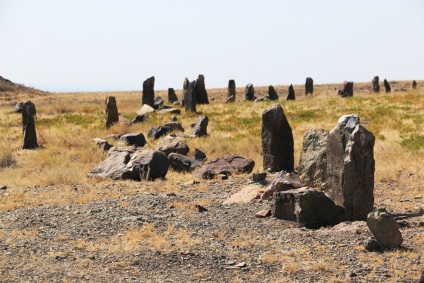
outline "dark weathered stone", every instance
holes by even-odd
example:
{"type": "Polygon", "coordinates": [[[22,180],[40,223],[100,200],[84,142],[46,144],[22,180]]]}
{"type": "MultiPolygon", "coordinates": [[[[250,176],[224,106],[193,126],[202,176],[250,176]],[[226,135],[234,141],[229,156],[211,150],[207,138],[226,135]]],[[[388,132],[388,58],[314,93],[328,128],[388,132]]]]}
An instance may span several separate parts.
{"type": "Polygon", "coordinates": [[[278,100],[278,95],[275,89],[271,84],[268,88],[268,93],[267,98],[271,100],[278,100]]]}
{"type": "Polygon", "coordinates": [[[201,161],[205,161],[207,158],[206,154],[202,151],[196,148],[195,149],[194,154],[194,158],[197,160],[201,161]]]}
{"type": "Polygon", "coordinates": [[[196,103],[199,104],[209,104],[209,102],[207,92],[205,86],[205,80],[204,75],[200,74],[197,79],[195,83],[195,89],[196,103]]]}
{"type": "Polygon", "coordinates": [[[148,133],[148,137],[151,138],[157,139],[163,136],[168,134],[173,131],[179,131],[184,132],[184,128],[182,127],[180,123],[176,122],[170,122],[160,126],[155,126],[149,129],[148,133]]]}
{"type": "Polygon", "coordinates": [[[374,93],[378,93],[380,92],[379,77],[377,76],[375,76],[372,81],[372,85],[373,85],[372,89],[374,93]]]}
{"type": "Polygon", "coordinates": [[[165,178],[169,167],[169,161],[163,152],[146,149],[148,150],[137,151],[132,155],[130,160],[126,165],[121,175],[120,179],[128,179],[141,181],[142,180],[154,180],[158,178],[165,178]]]}
{"type": "Polygon", "coordinates": [[[119,147],[112,147],[108,152],[108,157],[91,171],[88,175],[88,177],[110,178],[116,180],[120,179],[123,172],[133,153],[135,152],[135,148],[131,147],[117,148],[119,147]]]}
{"type": "Polygon", "coordinates": [[[215,177],[221,174],[227,176],[232,174],[249,173],[253,170],[255,163],[253,160],[236,154],[229,155],[225,155],[219,158],[213,160],[204,165],[196,174],[196,177],[206,179],[210,179],[215,177]]]}
{"type": "Polygon", "coordinates": [[[353,95],[353,82],[351,81],[345,81],[344,84],[343,89],[339,91],[338,95],[339,94],[342,97],[352,97],[353,95]]]}
{"type": "Polygon", "coordinates": [[[391,92],[391,88],[389,83],[385,78],[384,81],[384,85],[386,92],[386,93],[390,93],[391,92]]]}
{"type": "Polygon", "coordinates": [[[417,87],[417,83],[414,79],[412,82],[412,89],[416,89],[417,87]]]}
{"type": "Polygon", "coordinates": [[[313,79],[309,77],[306,78],[305,87],[305,95],[312,94],[313,94],[313,79]]]}
{"type": "Polygon", "coordinates": [[[280,104],[274,104],[267,108],[262,115],[262,131],[261,136],[262,142],[263,162],[264,170],[271,170],[271,172],[276,172],[284,170],[290,172],[294,170],[294,144],[292,130],[289,124],[282,108],[280,104]]]}
{"type": "Polygon", "coordinates": [[[186,111],[196,112],[196,101],[195,88],[196,82],[194,81],[190,83],[186,84],[186,82],[188,82],[187,78],[184,84],[185,89],[183,90],[184,92],[184,98],[183,103],[186,111]]]}
{"type": "Polygon", "coordinates": [[[143,84],[142,99],[142,103],[143,105],[146,104],[152,107],[154,107],[154,100],[155,96],[154,89],[155,77],[153,76],[144,81],[143,84]]]}
{"type": "Polygon", "coordinates": [[[183,155],[187,155],[189,151],[189,146],[185,143],[185,139],[177,136],[175,134],[171,134],[167,136],[166,136],[163,141],[161,141],[157,148],[158,151],[161,151],[167,156],[172,153],[177,153],[183,155]]]}
{"type": "Polygon", "coordinates": [[[326,151],[327,159],[327,181],[323,187],[323,189],[336,204],[343,206],[346,210],[347,219],[351,221],[360,220],[365,220],[368,213],[372,210],[374,202],[373,187],[374,189],[374,179],[375,163],[373,155],[373,150],[375,138],[372,134],[359,124],[359,118],[356,114],[340,116],[338,123],[329,133],[326,151]]]}
{"type": "Polygon", "coordinates": [[[245,92],[245,100],[250,101],[254,101],[256,99],[255,94],[254,88],[253,84],[250,84],[250,83],[246,85],[245,92]]]}
{"type": "Polygon", "coordinates": [[[99,148],[105,151],[107,151],[111,148],[113,147],[109,142],[103,139],[95,138],[93,141],[99,148]]]}
{"type": "Polygon", "coordinates": [[[274,193],[282,191],[290,190],[295,189],[302,187],[302,185],[298,174],[294,172],[290,172],[282,171],[275,176],[271,182],[271,183],[266,189],[261,196],[261,199],[268,199],[272,197],[274,193]]]}
{"type": "Polygon", "coordinates": [[[138,114],[131,122],[132,124],[145,122],[147,119],[145,114],[140,115],[138,114]]]}
{"type": "Polygon", "coordinates": [[[22,102],[18,102],[14,107],[13,112],[16,113],[20,113],[22,112],[22,108],[24,103],[22,102]]]}
{"type": "Polygon", "coordinates": [[[128,134],[122,135],[119,140],[119,142],[129,146],[133,145],[134,146],[138,146],[143,147],[146,143],[146,141],[144,135],[141,133],[130,133],[128,134]]]}
{"type": "Polygon", "coordinates": [[[110,128],[113,124],[119,122],[119,115],[116,101],[115,97],[111,96],[109,96],[108,98],[107,96],[105,103],[106,109],[106,117],[107,115],[106,124],[106,129],[110,128]]]}
{"type": "Polygon", "coordinates": [[[292,84],[291,84],[288,89],[288,93],[287,100],[295,100],[295,94],[294,89],[292,84]]]}
{"type": "Polygon", "coordinates": [[[322,226],[335,225],[345,220],[345,216],[344,209],[336,204],[322,192],[311,188],[304,187],[299,189],[278,192],[274,194],[271,210],[272,215],[277,218],[286,220],[297,221],[300,226],[316,229],[322,227],[322,226]]]}
{"type": "Polygon", "coordinates": [[[176,94],[174,89],[172,88],[168,88],[168,102],[171,103],[178,102],[178,98],[176,94]]]}
{"type": "Polygon", "coordinates": [[[156,109],[162,109],[164,102],[162,98],[158,96],[154,98],[154,103],[153,108],[156,109]]]}
{"type": "Polygon", "coordinates": [[[207,116],[199,117],[199,118],[197,122],[194,127],[193,134],[198,137],[206,136],[208,135],[207,130],[207,128],[209,120],[207,116]]]}
{"type": "Polygon", "coordinates": [[[236,100],[236,85],[234,80],[229,80],[228,85],[227,94],[227,98],[226,103],[233,102],[236,100]]]}
{"type": "Polygon", "coordinates": [[[310,129],[304,136],[302,150],[300,154],[299,169],[299,175],[303,185],[311,187],[320,188],[324,182],[325,183],[327,178],[326,174],[327,168],[327,155],[326,151],[328,136],[329,131],[322,129],[310,129]]]}
{"type": "Polygon", "coordinates": [[[371,237],[365,241],[365,248],[369,251],[374,251],[381,250],[381,246],[380,245],[375,238],[371,237]]]}
{"type": "Polygon", "coordinates": [[[366,220],[369,228],[377,241],[382,248],[397,248],[402,244],[403,240],[399,227],[392,215],[384,209],[380,209],[369,213],[366,220]]]}
{"type": "Polygon", "coordinates": [[[34,149],[39,147],[37,140],[35,125],[36,110],[35,105],[30,101],[26,101],[22,106],[22,115],[23,137],[23,144],[22,149],[34,149]]]}
{"type": "Polygon", "coordinates": [[[176,153],[170,153],[168,157],[170,164],[171,168],[175,171],[180,172],[190,172],[197,168],[201,167],[202,164],[203,163],[195,159],[191,158],[190,158],[184,155],[176,153]]]}
{"type": "Polygon", "coordinates": [[[424,269],[423,269],[420,275],[420,277],[413,283],[424,283],[424,269]]]}

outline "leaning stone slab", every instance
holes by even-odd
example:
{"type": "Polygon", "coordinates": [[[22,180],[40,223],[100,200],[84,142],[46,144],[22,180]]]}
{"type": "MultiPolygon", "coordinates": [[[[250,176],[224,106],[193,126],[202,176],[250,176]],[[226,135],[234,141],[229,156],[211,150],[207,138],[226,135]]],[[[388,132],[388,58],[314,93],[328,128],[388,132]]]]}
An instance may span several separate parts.
{"type": "Polygon", "coordinates": [[[401,246],[403,239],[398,225],[392,215],[384,209],[379,209],[368,214],[367,219],[367,224],[372,233],[379,244],[383,248],[396,248],[401,246]]]}
{"type": "Polygon", "coordinates": [[[196,177],[206,179],[211,179],[221,174],[227,176],[232,174],[249,173],[253,170],[255,163],[253,160],[236,154],[232,154],[230,155],[225,155],[219,158],[213,160],[209,162],[199,169],[199,170],[195,175],[196,177]]]}
{"type": "Polygon", "coordinates": [[[108,152],[108,157],[102,162],[92,170],[88,173],[88,177],[110,178],[116,180],[120,179],[123,171],[124,171],[126,166],[130,159],[132,154],[136,151],[134,147],[112,147],[108,152]]]}
{"type": "Polygon", "coordinates": [[[158,114],[159,112],[159,114],[163,114],[167,113],[179,115],[181,114],[181,110],[179,109],[173,108],[169,108],[167,109],[163,109],[159,110],[158,114]]]}
{"type": "Polygon", "coordinates": [[[194,135],[198,137],[206,136],[208,135],[207,130],[209,119],[207,116],[202,116],[204,117],[200,117],[194,127],[193,134],[194,135]]]}
{"type": "Polygon", "coordinates": [[[322,192],[308,187],[303,187],[303,188],[292,190],[279,192],[274,195],[271,207],[271,211],[273,216],[280,219],[295,221],[301,226],[315,229],[324,226],[335,225],[345,220],[345,213],[343,208],[337,205],[322,192]]]}
{"type": "Polygon", "coordinates": [[[170,122],[160,126],[155,126],[149,129],[148,133],[148,137],[150,138],[157,139],[174,131],[179,131],[184,132],[184,129],[180,123],[176,122],[170,122]]]}
{"type": "Polygon", "coordinates": [[[154,180],[158,178],[165,178],[169,167],[169,163],[168,159],[165,154],[159,151],[148,150],[137,151],[134,153],[122,172],[121,179],[126,180],[124,179],[139,180],[154,180]]]}

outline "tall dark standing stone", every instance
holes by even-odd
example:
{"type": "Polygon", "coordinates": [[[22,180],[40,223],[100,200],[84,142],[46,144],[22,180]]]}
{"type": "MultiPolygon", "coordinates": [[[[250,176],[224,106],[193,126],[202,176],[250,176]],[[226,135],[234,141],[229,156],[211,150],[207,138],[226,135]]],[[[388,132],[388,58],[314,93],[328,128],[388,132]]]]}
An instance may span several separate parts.
{"type": "Polygon", "coordinates": [[[412,85],[412,89],[416,89],[417,87],[417,82],[414,80],[413,79],[412,85]]]}
{"type": "Polygon", "coordinates": [[[154,107],[154,97],[155,99],[154,86],[155,80],[154,76],[152,76],[144,81],[143,84],[142,103],[143,105],[146,104],[152,107],[154,107]]]}
{"type": "Polygon", "coordinates": [[[185,104],[184,97],[189,87],[190,83],[191,82],[187,79],[189,78],[185,78],[183,85],[183,91],[182,106],[185,107],[185,104]]]}
{"type": "Polygon", "coordinates": [[[228,103],[230,102],[234,102],[236,98],[236,85],[234,80],[229,80],[228,85],[228,89],[226,102],[228,103]]]}
{"type": "Polygon", "coordinates": [[[173,88],[168,88],[168,102],[170,103],[177,102],[178,100],[178,98],[173,88]]]}
{"type": "Polygon", "coordinates": [[[346,81],[345,80],[344,85],[342,90],[339,90],[339,95],[342,97],[352,97],[353,95],[353,82],[351,81],[346,81]]]}
{"type": "Polygon", "coordinates": [[[268,89],[268,99],[273,100],[278,100],[278,95],[275,89],[271,84],[268,89]]]}
{"type": "Polygon", "coordinates": [[[205,80],[204,75],[200,74],[197,79],[196,82],[195,87],[196,103],[199,104],[209,104],[209,102],[207,92],[205,86],[205,80]]]}
{"type": "Polygon", "coordinates": [[[107,118],[106,121],[106,129],[108,129],[115,123],[119,122],[119,117],[117,105],[116,100],[114,96],[110,96],[108,97],[107,97],[105,102],[106,110],[105,108],[107,118]]]}
{"type": "MultiPolygon", "coordinates": [[[[185,111],[197,112],[196,111],[196,100],[195,89],[196,81],[194,81],[190,83],[189,82],[187,86],[185,81],[184,86],[185,87],[187,87],[187,89],[184,89],[184,103],[185,111]]],[[[189,81],[186,78],[187,82],[189,81]]]]}
{"type": "Polygon", "coordinates": [[[261,133],[263,157],[263,162],[264,170],[270,169],[273,172],[277,172],[283,170],[290,172],[294,170],[294,144],[292,130],[289,124],[282,108],[280,104],[274,104],[263,111],[262,118],[262,133],[261,133]]]}
{"type": "Polygon", "coordinates": [[[23,137],[23,144],[22,149],[33,149],[38,147],[36,132],[35,126],[35,122],[36,110],[35,105],[30,101],[26,101],[22,106],[22,115],[23,137]]]}
{"type": "Polygon", "coordinates": [[[292,83],[289,87],[288,92],[287,100],[295,100],[295,94],[294,89],[292,85],[292,83]]]}
{"type": "Polygon", "coordinates": [[[313,79],[309,77],[306,78],[305,87],[305,95],[312,94],[313,94],[313,79]]]}
{"type": "Polygon", "coordinates": [[[250,83],[246,85],[245,92],[245,100],[250,101],[254,101],[256,99],[254,93],[254,88],[253,84],[250,84],[250,83]]]}
{"type": "Polygon", "coordinates": [[[389,83],[385,78],[384,80],[384,84],[386,91],[386,93],[390,93],[391,92],[391,88],[389,83]]]}
{"type": "Polygon", "coordinates": [[[337,204],[344,207],[346,211],[346,216],[349,221],[366,220],[368,213],[372,211],[374,203],[374,194],[373,196],[375,164],[373,152],[375,139],[372,133],[359,124],[359,117],[355,114],[341,116],[336,126],[329,132],[326,150],[327,162],[327,181],[323,187],[323,189],[330,198],[337,204]]]}
{"type": "Polygon", "coordinates": [[[375,93],[379,93],[380,92],[379,77],[377,76],[375,76],[372,81],[373,88],[373,92],[375,93]]]}

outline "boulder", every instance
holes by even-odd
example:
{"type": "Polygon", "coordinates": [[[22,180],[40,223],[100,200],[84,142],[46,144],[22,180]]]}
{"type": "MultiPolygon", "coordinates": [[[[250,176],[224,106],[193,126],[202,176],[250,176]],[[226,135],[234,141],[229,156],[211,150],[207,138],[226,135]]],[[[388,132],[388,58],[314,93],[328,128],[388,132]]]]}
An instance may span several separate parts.
{"type": "Polygon", "coordinates": [[[207,129],[208,124],[209,120],[207,116],[199,117],[199,118],[197,122],[194,127],[193,134],[194,135],[198,137],[208,136],[207,129]]]}
{"type": "Polygon", "coordinates": [[[292,83],[289,87],[288,92],[287,100],[295,100],[295,94],[294,89],[292,83]]]}
{"type": "Polygon", "coordinates": [[[335,225],[345,220],[345,214],[344,209],[336,204],[322,192],[308,187],[304,187],[298,189],[278,192],[274,194],[271,206],[271,212],[273,216],[279,219],[295,221],[301,226],[317,229],[323,226],[335,225]]]}
{"type": "Polygon", "coordinates": [[[109,142],[103,139],[95,138],[93,141],[99,148],[105,151],[107,151],[111,148],[113,147],[109,142]]]}
{"type": "Polygon", "coordinates": [[[150,107],[154,107],[154,100],[155,96],[154,89],[155,77],[153,76],[144,81],[143,83],[142,100],[142,105],[148,104],[150,107]]]}
{"type": "Polygon", "coordinates": [[[153,108],[156,109],[161,109],[163,106],[164,102],[162,98],[158,96],[159,97],[155,97],[154,99],[154,103],[153,108]]]}
{"type": "Polygon", "coordinates": [[[275,89],[271,84],[268,88],[268,93],[267,98],[274,101],[274,100],[278,100],[278,95],[275,89]]]}
{"type": "Polygon", "coordinates": [[[359,124],[359,116],[355,114],[341,116],[336,126],[329,132],[326,150],[327,160],[327,180],[322,188],[335,203],[346,208],[346,218],[350,221],[358,220],[362,221],[366,220],[368,213],[372,211],[374,200],[373,190],[374,186],[374,179],[375,163],[373,154],[373,150],[375,138],[372,134],[359,124]]]}
{"type": "Polygon", "coordinates": [[[155,126],[149,129],[148,133],[148,137],[150,138],[157,139],[174,131],[179,131],[184,132],[184,128],[182,127],[180,123],[176,122],[170,122],[160,126],[155,126]]]}
{"type": "Polygon", "coordinates": [[[110,128],[113,124],[119,122],[119,115],[116,101],[115,97],[111,96],[110,96],[108,97],[107,97],[105,102],[106,110],[105,108],[107,118],[106,121],[106,129],[110,128]]]}
{"type": "Polygon", "coordinates": [[[201,167],[202,164],[203,163],[195,159],[191,158],[190,158],[184,155],[176,153],[170,153],[168,157],[170,164],[171,168],[175,171],[180,172],[190,172],[196,169],[197,168],[201,167]]]}
{"type": "Polygon", "coordinates": [[[108,152],[108,157],[102,162],[92,170],[88,173],[88,177],[110,178],[116,180],[120,179],[125,168],[127,164],[131,158],[131,154],[135,153],[135,147],[112,147],[108,152]]]}
{"type": "Polygon", "coordinates": [[[147,119],[145,114],[139,115],[138,113],[133,120],[130,122],[133,124],[138,123],[142,123],[146,121],[147,119]]]}
{"type": "Polygon", "coordinates": [[[367,217],[367,225],[377,241],[382,248],[396,248],[401,246],[403,239],[397,223],[390,213],[389,213],[384,209],[379,209],[369,213],[367,217]]]}
{"type": "Polygon", "coordinates": [[[183,155],[187,155],[189,151],[189,146],[185,143],[185,139],[177,136],[175,134],[171,134],[167,136],[166,136],[163,141],[161,141],[157,148],[157,151],[161,151],[162,152],[167,156],[172,153],[177,153],[183,155]]]}
{"type": "Polygon", "coordinates": [[[233,174],[249,173],[253,170],[255,163],[253,160],[236,154],[229,154],[213,160],[209,162],[202,166],[196,174],[196,177],[206,179],[210,179],[215,177],[218,175],[222,174],[226,176],[233,174]]]}
{"type": "Polygon", "coordinates": [[[264,190],[263,187],[255,185],[249,185],[238,192],[232,195],[222,203],[225,205],[234,204],[246,204],[259,199],[264,190]]]}
{"type": "Polygon", "coordinates": [[[178,98],[176,94],[174,89],[172,88],[168,88],[168,102],[172,104],[172,103],[177,102],[178,102],[178,98]]]}
{"type": "Polygon", "coordinates": [[[185,111],[196,112],[196,100],[195,89],[196,81],[194,81],[190,83],[188,83],[188,79],[186,78],[184,83],[183,98],[184,96],[183,102],[184,108],[185,106],[185,111]]]}
{"type": "Polygon", "coordinates": [[[142,147],[146,144],[146,140],[143,134],[141,133],[130,133],[120,136],[119,141],[119,142],[128,146],[138,146],[142,147]]]}
{"type": "Polygon", "coordinates": [[[205,161],[207,158],[206,154],[202,151],[196,148],[195,149],[194,154],[194,158],[197,160],[201,161],[205,161]]]}
{"type": "Polygon", "coordinates": [[[163,152],[146,149],[147,150],[137,151],[132,155],[130,160],[126,165],[121,175],[121,179],[125,180],[128,179],[141,181],[142,180],[154,180],[158,178],[165,178],[169,167],[169,161],[163,152]]]}
{"type": "Polygon", "coordinates": [[[389,83],[385,78],[384,81],[384,85],[386,92],[386,93],[390,93],[391,92],[391,88],[389,83]]]}
{"type": "Polygon", "coordinates": [[[207,92],[205,86],[205,80],[204,75],[200,74],[197,79],[195,83],[195,89],[196,103],[199,104],[209,104],[209,102],[207,92]]]}
{"type": "Polygon", "coordinates": [[[277,172],[283,170],[290,172],[294,170],[294,144],[292,130],[289,124],[282,108],[280,104],[274,104],[263,111],[262,118],[262,133],[261,133],[263,157],[263,165],[264,170],[269,170],[272,172],[277,172]]]}
{"type": "Polygon", "coordinates": [[[250,83],[246,85],[245,92],[245,100],[248,101],[254,101],[256,98],[254,94],[255,94],[254,88],[253,84],[250,84],[250,83]]]}
{"type": "Polygon", "coordinates": [[[313,94],[313,79],[309,77],[307,77],[305,83],[305,95],[312,94],[313,94]]]}
{"type": "Polygon", "coordinates": [[[302,150],[300,154],[299,169],[299,175],[300,179],[304,185],[310,187],[319,188],[326,182],[327,174],[326,176],[327,166],[327,157],[326,152],[328,136],[329,132],[323,129],[310,129],[304,136],[302,150]]]}
{"type": "Polygon", "coordinates": [[[378,93],[380,92],[379,77],[377,76],[375,76],[372,81],[372,89],[374,93],[378,93]]]}
{"type": "Polygon", "coordinates": [[[136,113],[139,115],[145,115],[149,113],[154,112],[154,108],[149,105],[145,104],[144,104],[141,109],[136,113]]]}
{"type": "Polygon", "coordinates": [[[35,105],[30,101],[26,101],[22,106],[22,116],[23,138],[23,144],[22,149],[34,149],[39,147],[37,140],[35,125],[36,110],[35,105]]]}
{"type": "Polygon", "coordinates": [[[274,177],[270,184],[266,189],[261,196],[261,199],[267,199],[271,198],[274,194],[275,193],[282,191],[291,190],[299,188],[303,187],[302,186],[300,179],[297,173],[293,172],[280,171],[275,177],[274,175],[274,177]]]}

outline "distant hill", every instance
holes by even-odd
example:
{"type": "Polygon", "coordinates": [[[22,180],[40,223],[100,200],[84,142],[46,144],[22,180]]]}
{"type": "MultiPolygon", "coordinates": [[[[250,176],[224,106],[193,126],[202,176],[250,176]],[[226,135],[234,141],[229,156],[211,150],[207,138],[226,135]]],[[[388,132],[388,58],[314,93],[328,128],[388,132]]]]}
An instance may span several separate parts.
{"type": "Polygon", "coordinates": [[[0,92],[10,92],[17,93],[22,92],[42,95],[48,93],[44,91],[43,91],[30,87],[25,86],[21,84],[15,83],[1,76],[0,77],[0,92]]]}

